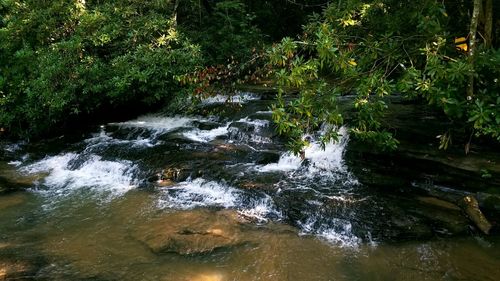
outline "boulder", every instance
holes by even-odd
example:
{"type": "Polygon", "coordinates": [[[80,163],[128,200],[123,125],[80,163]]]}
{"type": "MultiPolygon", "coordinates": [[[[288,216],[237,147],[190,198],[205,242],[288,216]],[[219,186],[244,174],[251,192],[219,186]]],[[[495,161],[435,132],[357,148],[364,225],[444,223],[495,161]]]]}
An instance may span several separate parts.
{"type": "Polygon", "coordinates": [[[45,173],[27,174],[19,172],[15,166],[8,164],[4,162],[0,162],[0,194],[3,193],[13,191],[20,190],[32,187],[35,183],[43,180],[49,173],[45,173]]]}
{"type": "MultiPolygon", "coordinates": [[[[414,181],[431,181],[437,184],[449,186],[471,192],[499,193],[500,181],[500,144],[482,139],[470,138],[470,133],[463,130],[453,129],[447,118],[427,105],[419,102],[408,103],[394,97],[386,101],[392,103],[386,112],[382,122],[390,132],[394,134],[400,143],[395,151],[383,151],[360,141],[355,138],[351,138],[346,152],[346,161],[348,165],[361,182],[368,185],[396,188],[405,186],[414,181]],[[447,150],[439,149],[439,136],[446,132],[450,132],[454,141],[447,150]],[[366,174],[363,170],[367,168],[371,169],[366,174]],[[489,189],[497,189],[495,192],[489,189]]],[[[345,97],[340,106],[344,105],[345,111],[352,106],[354,97],[345,97]]],[[[345,113],[348,125],[349,123],[349,112],[345,113]]]]}
{"type": "Polygon", "coordinates": [[[197,174],[190,167],[184,166],[180,166],[178,167],[174,166],[170,166],[165,168],[159,172],[148,178],[148,182],[155,182],[157,186],[164,187],[169,187],[175,185],[176,183],[184,181],[194,174],[197,174]]]}
{"type": "Polygon", "coordinates": [[[281,156],[281,153],[278,151],[263,151],[261,152],[260,152],[258,157],[256,161],[256,164],[261,165],[266,165],[272,163],[277,163],[279,160],[281,156]]]}
{"type": "Polygon", "coordinates": [[[174,253],[182,255],[201,254],[211,252],[218,249],[233,247],[247,243],[241,229],[241,224],[245,222],[236,212],[227,210],[214,212],[207,210],[189,210],[166,214],[161,217],[148,222],[139,228],[134,235],[137,239],[147,245],[155,254],[170,253],[174,253]]]}

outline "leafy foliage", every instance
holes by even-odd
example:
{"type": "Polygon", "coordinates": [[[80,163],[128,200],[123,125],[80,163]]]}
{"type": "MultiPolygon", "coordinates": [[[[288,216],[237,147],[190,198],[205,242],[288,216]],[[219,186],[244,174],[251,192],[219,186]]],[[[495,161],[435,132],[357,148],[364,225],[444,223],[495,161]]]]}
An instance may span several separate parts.
{"type": "MultiPolygon", "coordinates": [[[[345,121],[337,106],[337,99],[344,94],[355,95],[354,108],[357,114],[351,125],[351,132],[355,137],[386,149],[394,149],[398,143],[384,121],[384,112],[390,105],[389,96],[402,95],[409,99],[424,100],[445,112],[455,125],[460,124],[478,136],[488,136],[500,141],[500,100],[498,96],[500,72],[500,55],[497,38],[493,38],[493,48],[479,47],[474,56],[468,56],[468,47],[462,42],[458,51],[453,38],[467,38],[471,1],[450,1],[421,0],[417,4],[408,0],[278,1],[220,0],[187,1],[127,0],[120,1],[74,0],[70,1],[0,0],[0,127],[14,135],[33,136],[58,128],[69,120],[81,120],[106,109],[117,109],[132,105],[138,108],[161,104],[180,106],[182,102],[191,102],[218,89],[232,89],[237,83],[257,81],[271,73],[279,88],[273,116],[279,132],[291,138],[290,146],[297,152],[308,142],[302,137],[321,128],[325,131],[324,142],[337,137],[336,129],[345,121]],[[285,38],[261,52],[263,44],[287,34],[294,34],[303,19],[311,15],[297,39],[285,38]],[[467,94],[468,85],[473,85],[473,94],[467,94]]],[[[441,135],[441,147],[445,148],[451,143],[452,135],[449,131],[441,135]]]]}
{"type": "MultiPolygon", "coordinates": [[[[297,42],[287,37],[270,49],[268,58],[280,89],[280,94],[274,108],[274,118],[278,125],[280,132],[289,135],[294,142],[295,153],[299,151],[302,143],[301,136],[325,123],[333,128],[338,127],[342,119],[336,107],[335,98],[341,93],[351,93],[355,95],[356,120],[350,129],[354,136],[377,145],[384,149],[393,149],[399,144],[381,120],[385,109],[389,106],[387,96],[401,94],[408,98],[426,99],[430,104],[442,109],[451,119],[468,127],[473,127],[477,135],[487,135],[499,139],[500,131],[498,97],[498,80],[500,76],[498,58],[499,49],[484,49],[476,55],[474,65],[468,55],[455,49],[453,38],[467,33],[466,29],[468,18],[450,20],[447,8],[451,9],[451,14],[459,14],[468,6],[456,5],[447,6],[443,3],[430,0],[421,1],[415,6],[413,2],[388,0],[364,1],[350,0],[332,4],[320,15],[314,15],[297,42]],[[470,73],[477,77],[474,96],[465,95],[470,73]]],[[[449,136],[442,141],[449,142],[449,136]]]]}
{"type": "MultiPolygon", "coordinates": [[[[244,2],[239,0],[228,0],[224,1],[216,1],[210,11],[199,15],[202,11],[194,12],[185,17],[180,19],[182,24],[178,27],[195,42],[199,44],[204,54],[207,64],[212,65],[217,65],[229,63],[233,64],[243,61],[252,55],[252,51],[257,47],[262,47],[263,41],[263,33],[254,25],[255,15],[249,11],[244,2]]],[[[187,1],[186,6],[184,9],[193,9],[193,5],[187,1]]]]}
{"type": "Polygon", "coordinates": [[[202,62],[199,48],[175,29],[175,23],[171,20],[172,8],[169,2],[159,1],[33,1],[2,1],[2,26],[0,30],[1,74],[0,124],[9,130],[24,135],[43,133],[71,116],[92,114],[96,109],[106,106],[115,108],[127,103],[150,104],[161,101],[168,102],[175,98],[179,90],[174,76],[191,70],[202,62]]]}

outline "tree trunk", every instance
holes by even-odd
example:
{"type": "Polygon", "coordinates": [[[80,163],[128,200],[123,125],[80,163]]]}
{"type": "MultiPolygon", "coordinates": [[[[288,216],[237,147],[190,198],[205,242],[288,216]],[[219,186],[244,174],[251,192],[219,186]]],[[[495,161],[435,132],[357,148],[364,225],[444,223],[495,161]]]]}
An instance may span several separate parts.
{"type": "Polygon", "coordinates": [[[485,43],[485,47],[490,48],[492,45],[493,35],[493,0],[486,0],[484,7],[484,29],[485,35],[484,33],[485,43]]]}
{"type": "Polygon", "coordinates": [[[474,66],[474,59],[476,47],[476,38],[477,30],[482,3],[482,0],[474,0],[473,10],[470,27],[469,38],[469,62],[472,67],[471,72],[469,76],[469,80],[467,90],[467,100],[471,99],[474,94],[474,77],[475,73],[474,66]]]}
{"type": "Polygon", "coordinates": [[[172,19],[173,21],[173,26],[176,27],[177,27],[177,14],[180,0],[175,0],[174,6],[172,19]]]}
{"type": "Polygon", "coordinates": [[[209,1],[207,0],[202,0],[202,3],[205,9],[209,15],[212,13],[213,9],[209,1]]]}

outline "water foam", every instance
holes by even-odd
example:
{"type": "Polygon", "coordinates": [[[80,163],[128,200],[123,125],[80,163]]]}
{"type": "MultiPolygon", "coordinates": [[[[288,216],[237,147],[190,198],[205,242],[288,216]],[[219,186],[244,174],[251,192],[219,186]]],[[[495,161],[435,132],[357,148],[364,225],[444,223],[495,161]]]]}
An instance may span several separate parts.
{"type": "Polygon", "coordinates": [[[257,130],[262,128],[267,127],[270,125],[270,121],[269,120],[253,119],[248,118],[250,117],[245,117],[235,122],[241,122],[249,124],[255,126],[256,129],[257,127],[257,130]]]}
{"type": "Polygon", "coordinates": [[[169,117],[154,115],[146,115],[138,118],[137,119],[119,123],[110,123],[110,125],[118,126],[124,128],[136,128],[147,129],[157,133],[164,133],[172,131],[176,129],[192,126],[190,125],[197,119],[185,117],[169,117]]]}
{"type": "Polygon", "coordinates": [[[275,219],[281,219],[283,216],[282,212],[277,210],[271,197],[266,194],[264,198],[259,199],[255,200],[252,200],[248,207],[238,209],[238,213],[244,217],[261,222],[267,222],[270,220],[267,218],[271,217],[275,219]]]}
{"type": "Polygon", "coordinates": [[[229,124],[225,124],[227,125],[223,126],[209,130],[201,130],[196,128],[188,132],[183,133],[183,136],[189,139],[197,142],[201,142],[205,143],[214,140],[218,137],[225,135],[229,134],[228,133],[229,124]]]}
{"type": "Polygon", "coordinates": [[[84,152],[91,152],[98,149],[112,145],[126,145],[133,148],[146,148],[153,147],[157,145],[162,143],[161,141],[157,141],[152,138],[142,138],[138,137],[135,139],[126,140],[113,138],[111,135],[104,130],[100,130],[102,131],[91,138],[84,140],[87,145],[84,152]]]}
{"type": "Polygon", "coordinates": [[[343,127],[339,129],[340,138],[338,142],[331,141],[323,147],[319,141],[312,141],[304,150],[304,160],[300,157],[290,152],[287,152],[282,155],[277,163],[271,163],[263,166],[257,167],[258,171],[263,172],[284,171],[284,172],[297,170],[302,167],[302,164],[306,159],[309,164],[307,168],[308,175],[315,175],[319,174],[326,175],[330,175],[336,172],[346,172],[346,168],[344,165],[343,157],[348,140],[347,128],[343,127]]]}
{"type": "Polygon", "coordinates": [[[46,192],[50,195],[68,195],[78,190],[85,189],[100,193],[106,193],[113,198],[122,195],[135,187],[137,183],[134,176],[138,168],[129,161],[107,161],[96,155],[91,155],[74,169],[72,163],[78,160],[79,155],[74,153],[65,154],[46,158],[33,164],[24,167],[20,170],[31,174],[40,173],[49,173],[41,183],[49,189],[44,191],[38,190],[43,193],[46,192]]]}
{"type": "Polygon", "coordinates": [[[237,205],[239,198],[239,191],[236,189],[225,184],[223,184],[198,178],[194,180],[190,180],[180,183],[173,187],[164,190],[164,196],[159,202],[161,207],[166,208],[192,209],[198,207],[215,206],[229,208],[234,207],[237,205]]]}
{"type": "Polygon", "coordinates": [[[213,181],[210,181],[200,178],[192,180],[188,180],[166,189],[162,189],[162,196],[157,203],[160,208],[185,209],[192,209],[200,207],[219,207],[235,209],[244,216],[259,221],[263,222],[267,221],[269,217],[276,218],[281,218],[281,213],[277,210],[271,197],[266,194],[261,194],[256,197],[250,196],[243,191],[226,184],[213,181]]]}
{"type": "Polygon", "coordinates": [[[7,152],[13,153],[21,150],[22,148],[22,144],[16,143],[12,144],[8,144],[3,146],[3,150],[7,152]]]}
{"type": "Polygon", "coordinates": [[[350,248],[354,249],[359,247],[363,240],[352,233],[352,224],[348,221],[333,218],[330,223],[319,223],[315,217],[311,217],[303,223],[298,222],[302,230],[301,235],[315,235],[326,240],[328,242],[337,246],[341,247],[350,248]]]}
{"type": "Polygon", "coordinates": [[[18,167],[22,165],[22,161],[11,161],[6,164],[13,166],[18,167]]]}
{"type": "Polygon", "coordinates": [[[206,98],[201,101],[202,105],[220,104],[225,103],[245,103],[254,100],[258,100],[261,98],[255,94],[246,92],[240,92],[233,95],[224,95],[220,94],[210,97],[206,98]]]}
{"type": "Polygon", "coordinates": [[[258,167],[257,170],[261,172],[268,172],[281,171],[285,172],[292,171],[296,170],[300,168],[302,164],[302,160],[301,158],[296,156],[289,152],[287,152],[282,155],[279,160],[278,163],[272,163],[262,166],[258,167]]]}

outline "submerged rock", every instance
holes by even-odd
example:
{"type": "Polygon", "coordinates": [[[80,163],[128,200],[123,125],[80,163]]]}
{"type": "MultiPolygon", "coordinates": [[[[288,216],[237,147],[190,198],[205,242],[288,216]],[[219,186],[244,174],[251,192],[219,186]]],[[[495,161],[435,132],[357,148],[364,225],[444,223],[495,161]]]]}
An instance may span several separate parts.
{"type": "Polygon", "coordinates": [[[47,173],[25,174],[19,172],[15,166],[7,164],[2,162],[0,165],[0,194],[2,193],[24,189],[31,187],[36,183],[44,179],[47,175],[47,173]]]}
{"type": "MultiPolygon", "coordinates": [[[[4,195],[0,197],[0,211],[6,210],[13,207],[21,205],[25,203],[28,197],[28,193],[20,191],[21,192],[12,192],[4,195]]],[[[2,243],[0,243],[0,250],[2,247],[2,243]]]]}
{"type": "Polygon", "coordinates": [[[227,210],[215,212],[204,210],[192,210],[190,211],[183,211],[165,215],[160,218],[150,221],[138,229],[134,235],[137,239],[147,245],[155,254],[168,253],[176,253],[182,255],[199,254],[208,253],[218,249],[232,247],[244,244],[248,242],[242,232],[240,223],[246,222],[234,211],[227,210]]]}
{"type": "Polygon", "coordinates": [[[34,274],[36,270],[33,266],[21,262],[7,261],[0,261],[0,281],[15,280],[31,280],[35,279],[34,274]]]}
{"type": "MultiPolygon", "coordinates": [[[[484,201],[482,205],[474,195],[474,194],[468,192],[456,190],[441,186],[425,184],[421,184],[413,183],[414,187],[426,192],[432,196],[448,202],[459,207],[474,224],[485,234],[489,234],[492,226],[479,207],[485,206],[484,201]]],[[[483,200],[492,200],[487,202],[491,203],[495,201],[496,196],[483,193],[480,193],[480,198],[483,200]]],[[[493,203],[493,211],[495,206],[493,203]]]]}
{"type": "Polygon", "coordinates": [[[187,280],[192,281],[220,281],[227,280],[223,274],[221,273],[203,273],[205,274],[200,274],[193,277],[189,279],[185,279],[187,280]]]}
{"type": "Polygon", "coordinates": [[[457,205],[434,197],[418,197],[419,204],[415,206],[413,212],[417,213],[426,218],[426,219],[431,226],[434,232],[446,235],[458,235],[467,233],[469,228],[469,221],[462,215],[461,210],[457,205]]]}

